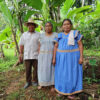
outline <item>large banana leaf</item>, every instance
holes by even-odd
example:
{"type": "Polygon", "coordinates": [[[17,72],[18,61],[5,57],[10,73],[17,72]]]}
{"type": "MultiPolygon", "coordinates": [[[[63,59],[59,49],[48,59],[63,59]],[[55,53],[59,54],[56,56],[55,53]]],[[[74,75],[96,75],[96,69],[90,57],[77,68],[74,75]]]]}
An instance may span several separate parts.
{"type": "Polygon", "coordinates": [[[22,0],[22,2],[28,5],[29,6],[30,6],[35,9],[40,10],[42,9],[42,5],[43,5],[41,1],[42,0],[22,0]]]}
{"type": "Polygon", "coordinates": [[[45,2],[42,0],[43,4],[43,6],[41,12],[42,15],[44,20],[47,21],[49,18],[49,12],[50,8],[49,10],[49,4],[46,2],[45,2]]]}
{"type": "Polygon", "coordinates": [[[31,16],[32,15],[36,13],[36,14],[40,12],[28,10],[27,13],[24,18],[24,21],[27,21],[31,16]]]}
{"type": "Polygon", "coordinates": [[[76,8],[71,11],[70,10],[67,16],[67,18],[70,18],[74,16],[79,13],[88,12],[92,11],[92,7],[90,6],[83,6],[85,7],[76,8]]]}
{"type": "Polygon", "coordinates": [[[0,2],[1,2],[5,0],[0,0],[0,2]]]}
{"type": "Polygon", "coordinates": [[[89,16],[93,19],[91,20],[98,18],[100,18],[100,10],[96,11],[95,11],[87,14],[81,17],[81,20],[86,20],[84,19],[89,16]]]}
{"type": "Polygon", "coordinates": [[[61,7],[61,17],[65,18],[66,17],[69,10],[73,5],[75,1],[76,0],[69,0],[71,1],[67,0],[63,3],[65,4],[61,7]]]}
{"type": "Polygon", "coordinates": [[[16,10],[18,10],[19,9],[18,2],[17,0],[13,0],[16,10]]]}
{"type": "Polygon", "coordinates": [[[100,0],[97,0],[96,10],[91,12],[87,13],[84,15],[80,17],[78,17],[78,20],[83,21],[87,18],[85,17],[90,17],[92,19],[87,20],[86,24],[87,23],[90,23],[92,20],[100,18],[100,0]]]}
{"type": "Polygon", "coordinates": [[[3,1],[1,2],[0,3],[0,10],[3,14],[5,18],[6,21],[7,19],[7,21],[11,26],[13,19],[12,21],[12,16],[9,9],[8,8],[5,2],[3,1]]]}
{"type": "MultiPolygon", "coordinates": [[[[50,5],[52,8],[52,6],[55,7],[61,6],[66,0],[53,0],[52,1],[50,5]]],[[[49,0],[47,0],[47,1],[48,1],[49,0]]],[[[67,0],[68,1],[70,0],[67,0]]]]}
{"type": "Polygon", "coordinates": [[[100,0],[97,0],[96,12],[98,10],[100,10],[100,0]]]}
{"type": "Polygon", "coordinates": [[[0,31],[0,41],[2,41],[6,39],[7,38],[12,34],[11,29],[10,27],[6,27],[4,30],[0,31]]]}

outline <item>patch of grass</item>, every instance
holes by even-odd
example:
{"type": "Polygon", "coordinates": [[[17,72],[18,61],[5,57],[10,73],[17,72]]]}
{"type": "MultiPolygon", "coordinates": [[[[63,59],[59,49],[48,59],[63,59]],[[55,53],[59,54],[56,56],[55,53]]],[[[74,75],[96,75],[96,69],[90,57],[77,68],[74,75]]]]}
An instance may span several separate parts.
{"type": "Polygon", "coordinates": [[[89,56],[95,56],[100,57],[100,49],[99,48],[97,49],[84,49],[84,55],[89,56]]]}
{"type": "Polygon", "coordinates": [[[19,94],[20,96],[19,92],[15,92],[13,93],[6,97],[8,98],[5,99],[10,100],[18,100],[19,98],[19,94]]]}
{"type": "Polygon", "coordinates": [[[6,71],[7,70],[11,68],[16,62],[18,58],[19,57],[14,56],[14,49],[5,49],[4,47],[4,51],[5,57],[4,58],[0,58],[0,72],[6,71]]]}

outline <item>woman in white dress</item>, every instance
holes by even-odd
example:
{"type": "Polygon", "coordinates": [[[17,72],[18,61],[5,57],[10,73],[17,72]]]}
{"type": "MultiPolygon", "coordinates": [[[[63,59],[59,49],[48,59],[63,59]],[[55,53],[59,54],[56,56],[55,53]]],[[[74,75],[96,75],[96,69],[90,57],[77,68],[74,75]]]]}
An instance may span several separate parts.
{"type": "Polygon", "coordinates": [[[53,54],[54,44],[55,40],[54,40],[57,34],[53,32],[52,33],[53,27],[52,23],[48,22],[45,24],[45,33],[43,34],[41,34],[40,39],[39,55],[38,58],[38,85],[39,83],[38,89],[41,89],[42,87],[49,86],[53,86],[54,84],[54,66],[52,64],[52,60],[53,54]]]}

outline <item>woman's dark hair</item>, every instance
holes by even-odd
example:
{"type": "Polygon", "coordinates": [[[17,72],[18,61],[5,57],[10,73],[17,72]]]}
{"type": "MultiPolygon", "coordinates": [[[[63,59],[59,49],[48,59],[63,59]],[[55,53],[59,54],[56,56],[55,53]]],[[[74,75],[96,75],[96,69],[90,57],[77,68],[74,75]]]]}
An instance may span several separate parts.
{"type": "Polygon", "coordinates": [[[52,23],[48,21],[48,22],[46,22],[45,25],[46,27],[46,24],[49,23],[52,27],[53,29],[53,24],[52,23]]]}
{"type": "Polygon", "coordinates": [[[71,25],[73,25],[72,21],[69,19],[64,19],[62,23],[62,26],[65,21],[69,21],[71,25]]]}

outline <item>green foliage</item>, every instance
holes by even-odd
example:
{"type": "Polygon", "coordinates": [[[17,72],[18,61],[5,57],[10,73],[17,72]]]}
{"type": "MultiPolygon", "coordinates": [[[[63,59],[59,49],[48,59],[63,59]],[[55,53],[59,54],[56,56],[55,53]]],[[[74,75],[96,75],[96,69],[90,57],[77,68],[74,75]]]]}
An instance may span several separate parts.
{"type": "Polygon", "coordinates": [[[97,91],[100,96],[100,84],[99,87],[97,91]]]}
{"type": "MultiPolygon", "coordinates": [[[[83,42],[86,48],[90,48],[94,46],[95,44],[96,48],[98,48],[100,44],[100,37],[99,33],[100,27],[99,20],[95,21],[95,19],[99,18],[100,14],[100,1],[98,0],[96,1],[96,5],[94,7],[91,5],[84,6],[79,8],[77,8],[74,6],[73,5],[75,4],[75,0],[69,0],[71,1],[65,0],[58,0],[60,1],[52,0],[23,0],[19,1],[15,0],[10,1],[9,0],[7,4],[6,3],[2,0],[2,2],[0,2],[0,11],[2,11],[2,13],[6,18],[9,23],[13,26],[12,28],[17,30],[18,26],[18,18],[17,20],[18,15],[20,15],[22,16],[22,20],[23,22],[28,20],[31,16],[35,19],[37,20],[38,19],[44,22],[43,23],[43,24],[48,21],[51,21],[53,23],[54,27],[54,31],[60,31],[58,30],[61,25],[61,21],[65,18],[69,18],[73,21],[75,28],[80,30],[84,36],[84,38],[83,42]],[[59,12],[61,18],[58,18],[58,7],[60,7],[60,14],[59,12]],[[9,7],[11,7],[13,8],[9,10],[9,7]],[[53,17],[52,19],[51,14],[52,12],[53,17]],[[8,5],[10,3],[12,4],[8,5]],[[23,8],[24,7],[26,8],[23,8]]],[[[6,33],[4,32],[3,32],[1,37],[0,36],[0,41],[4,39],[5,39],[9,40],[6,37],[6,33]],[[1,38],[2,36],[4,38],[1,38]]],[[[39,27],[37,30],[40,31],[39,27]]],[[[18,38],[17,40],[19,40],[19,35],[18,38]]],[[[10,32],[7,33],[7,34],[9,33],[10,35],[10,32]]],[[[10,36],[11,35],[7,36],[10,37],[10,36]]],[[[26,27],[25,30],[26,32],[26,27]]]]}
{"type": "Polygon", "coordinates": [[[1,12],[0,14],[0,23],[1,21],[0,27],[0,31],[4,29],[6,26],[5,27],[6,23],[6,22],[1,12]]]}
{"type": "Polygon", "coordinates": [[[17,0],[13,0],[16,10],[19,10],[19,5],[17,0]]]}
{"type": "Polygon", "coordinates": [[[99,11],[100,9],[100,0],[96,0],[97,5],[96,6],[96,11],[99,11]]]}
{"type": "MultiPolygon", "coordinates": [[[[85,23],[80,23],[82,24],[78,26],[78,28],[81,32],[83,34],[84,38],[83,42],[85,47],[87,48],[96,47],[94,48],[99,48],[100,46],[100,36],[99,32],[100,28],[100,19],[96,19],[92,20],[90,23],[86,23],[86,25],[83,24],[85,23]]],[[[87,18],[87,20],[88,20],[88,19],[87,18]]]]}
{"type": "Polygon", "coordinates": [[[90,61],[89,59],[89,64],[92,66],[97,66],[96,61],[95,59],[91,59],[90,61]]]}
{"type": "Polygon", "coordinates": [[[26,16],[25,14],[24,20],[25,22],[29,19],[31,15],[39,13],[38,11],[34,11],[28,10],[26,16]]]}
{"type": "Polygon", "coordinates": [[[99,82],[100,80],[89,77],[85,77],[84,80],[85,82],[86,80],[87,84],[90,84],[99,82]]]}
{"type": "Polygon", "coordinates": [[[18,58],[14,56],[14,49],[4,49],[5,58],[0,58],[0,72],[8,70],[15,64],[18,58]]]}
{"type": "MultiPolygon", "coordinates": [[[[79,17],[82,17],[84,12],[86,12],[86,13],[92,10],[92,7],[90,6],[82,6],[84,7],[76,8],[75,8],[70,11],[69,12],[67,16],[67,18],[73,18],[73,17],[78,15],[76,14],[82,13],[82,16],[79,17]]],[[[80,18],[76,19],[79,20],[79,19],[80,18]]]]}
{"type": "Polygon", "coordinates": [[[75,1],[76,0],[69,0],[71,1],[66,0],[61,8],[61,16],[63,19],[66,18],[67,14],[68,14],[70,9],[73,5],[75,1]]]}
{"type": "Polygon", "coordinates": [[[36,10],[41,10],[42,8],[42,4],[41,0],[22,0],[22,2],[33,8],[38,9],[36,10]]]}
{"type": "Polygon", "coordinates": [[[42,1],[43,5],[41,11],[41,13],[43,17],[44,23],[49,19],[50,15],[49,14],[49,9],[50,11],[48,3],[43,1],[43,0],[42,1]]]}
{"type": "Polygon", "coordinates": [[[51,6],[57,7],[62,5],[64,1],[65,2],[67,0],[63,0],[55,1],[57,0],[52,0],[51,6]]]}
{"type": "Polygon", "coordinates": [[[97,2],[96,6],[95,4],[96,8],[95,10],[95,7],[91,6],[92,7],[92,11],[89,11],[89,13],[87,13],[83,16],[82,16],[80,21],[84,22],[84,23],[88,23],[91,22],[91,21],[99,18],[100,14],[99,11],[100,13],[100,1],[98,0],[96,0],[97,2]],[[89,18],[86,22],[86,20],[89,16],[90,20],[89,18]],[[84,21],[85,19],[85,22],[84,21]]]}
{"type": "Polygon", "coordinates": [[[11,13],[6,4],[3,0],[1,3],[0,1],[0,10],[3,14],[5,18],[5,21],[6,19],[9,24],[13,22],[11,13]]]}
{"type": "Polygon", "coordinates": [[[0,2],[1,2],[5,0],[0,0],[0,2]]]}
{"type": "Polygon", "coordinates": [[[97,61],[96,59],[90,59],[89,62],[89,66],[90,64],[92,71],[91,69],[92,73],[91,71],[92,75],[92,77],[87,77],[87,75],[84,79],[88,84],[100,82],[100,79],[97,79],[96,77],[96,73],[97,61]]]}
{"type": "Polygon", "coordinates": [[[6,27],[5,29],[0,32],[0,41],[6,40],[9,36],[10,38],[11,32],[11,28],[10,27],[6,27]]]}
{"type": "MultiPolygon", "coordinates": [[[[90,56],[100,57],[100,48],[96,49],[97,48],[91,48],[89,49],[84,49],[84,54],[85,56],[89,56],[92,57],[90,56]]],[[[84,46],[85,46],[85,45],[84,44],[84,46]]]]}
{"type": "Polygon", "coordinates": [[[20,96],[19,92],[13,92],[15,93],[11,93],[7,98],[8,100],[12,100],[16,99],[16,100],[20,99],[19,96],[20,96]]]}
{"type": "Polygon", "coordinates": [[[92,77],[95,81],[96,76],[95,78],[96,75],[95,74],[95,67],[97,66],[96,61],[95,59],[91,59],[90,58],[89,63],[92,67],[92,77]]]}

